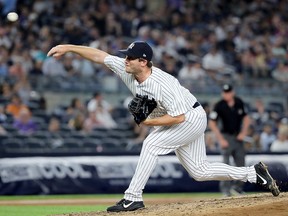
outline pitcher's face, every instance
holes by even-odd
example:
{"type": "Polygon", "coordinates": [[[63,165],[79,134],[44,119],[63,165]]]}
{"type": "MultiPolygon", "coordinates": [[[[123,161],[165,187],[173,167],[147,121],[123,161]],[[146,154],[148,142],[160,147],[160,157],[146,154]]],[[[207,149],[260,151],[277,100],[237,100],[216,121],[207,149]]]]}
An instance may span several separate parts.
{"type": "Polygon", "coordinates": [[[143,63],[146,63],[144,62],[148,60],[146,60],[139,58],[132,57],[130,56],[126,56],[125,61],[125,66],[126,72],[132,74],[136,74],[141,73],[141,67],[143,67],[143,63]]]}

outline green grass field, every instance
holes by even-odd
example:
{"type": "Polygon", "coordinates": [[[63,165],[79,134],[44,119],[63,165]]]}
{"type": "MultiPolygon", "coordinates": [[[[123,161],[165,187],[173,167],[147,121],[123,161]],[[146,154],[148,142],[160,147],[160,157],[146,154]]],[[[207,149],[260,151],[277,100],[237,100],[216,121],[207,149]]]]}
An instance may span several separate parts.
{"type": "Polygon", "coordinates": [[[1,206],[0,209],[0,215],[3,216],[43,216],[59,214],[68,213],[73,213],[97,211],[106,209],[106,206],[100,206],[84,205],[62,206],[56,205],[58,206],[51,205],[47,206],[43,206],[38,206],[1,206]]]}
{"type": "MultiPolygon", "coordinates": [[[[0,216],[45,216],[59,214],[67,213],[99,211],[106,210],[107,206],[105,205],[69,205],[64,205],[18,205],[0,205],[0,216]]],[[[39,201],[52,200],[59,199],[59,203],[63,199],[92,199],[113,199],[117,200],[122,198],[122,194],[108,195],[55,195],[41,196],[43,195],[35,196],[0,196],[0,201],[14,201],[12,200],[21,201],[30,200],[34,201],[41,200],[39,201]]],[[[212,198],[221,197],[221,194],[217,193],[176,193],[174,194],[145,194],[143,198],[158,198],[160,199],[167,198],[167,199],[176,197],[181,198],[208,198],[206,197],[212,198]]]]}

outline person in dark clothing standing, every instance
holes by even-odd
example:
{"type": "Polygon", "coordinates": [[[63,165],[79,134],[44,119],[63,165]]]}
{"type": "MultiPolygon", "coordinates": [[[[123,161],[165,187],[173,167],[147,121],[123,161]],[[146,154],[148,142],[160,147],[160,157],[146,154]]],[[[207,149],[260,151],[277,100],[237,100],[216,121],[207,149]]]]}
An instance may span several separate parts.
{"type": "MultiPolygon", "coordinates": [[[[223,157],[223,162],[230,165],[230,156],[232,156],[234,160],[235,165],[239,167],[241,166],[245,166],[245,157],[246,153],[243,141],[247,134],[249,126],[251,121],[245,109],[244,102],[240,98],[236,96],[232,86],[228,84],[224,84],[222,88],[222,99],[216,103],[213,110],[209,116],[209,127],[215,134],[219,143],[223,157]]],[[[238,181],[220,181],[220,189],[224,196],[238,195],[243,193],[243,183],[238,181]]]]}

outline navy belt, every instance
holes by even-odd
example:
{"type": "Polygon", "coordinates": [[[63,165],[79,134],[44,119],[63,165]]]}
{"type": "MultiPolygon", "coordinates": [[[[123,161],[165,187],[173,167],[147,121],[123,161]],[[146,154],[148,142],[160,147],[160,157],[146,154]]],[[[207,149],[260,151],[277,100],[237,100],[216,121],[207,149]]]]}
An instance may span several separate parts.
{"type": "Polygon", "coordinates": [[[196,101],[193,106],[193,108],[196,108],[201,105],[198,101],[196,101]]]}

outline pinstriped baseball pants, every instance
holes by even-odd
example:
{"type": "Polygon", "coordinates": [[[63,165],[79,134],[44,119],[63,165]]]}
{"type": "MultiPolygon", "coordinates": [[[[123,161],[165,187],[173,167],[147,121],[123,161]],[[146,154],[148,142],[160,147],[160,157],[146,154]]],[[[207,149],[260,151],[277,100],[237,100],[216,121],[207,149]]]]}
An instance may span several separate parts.
{"type": "Polygon", "coordinates": [[[198,181],[221,180],[239,180],[244,182],[248,181],[252,183],[256,183],[256,172],[253,166],[249,167],[236,167],[221,163],[211,163],[207,161],[206,151],[205,147],[204,134],[207,124],[206,114],[203,108],[200,106],[185,114],[185,122],[171,126],[157,127],[144,141],[135,173],[128,188],[125,192],[124,198],[133,201],[143,201],[142,193],[145,186],[157,163],[159,155],[166,155],[174,150],[180,162],[187,171],[191,177],[198,181]]]}

